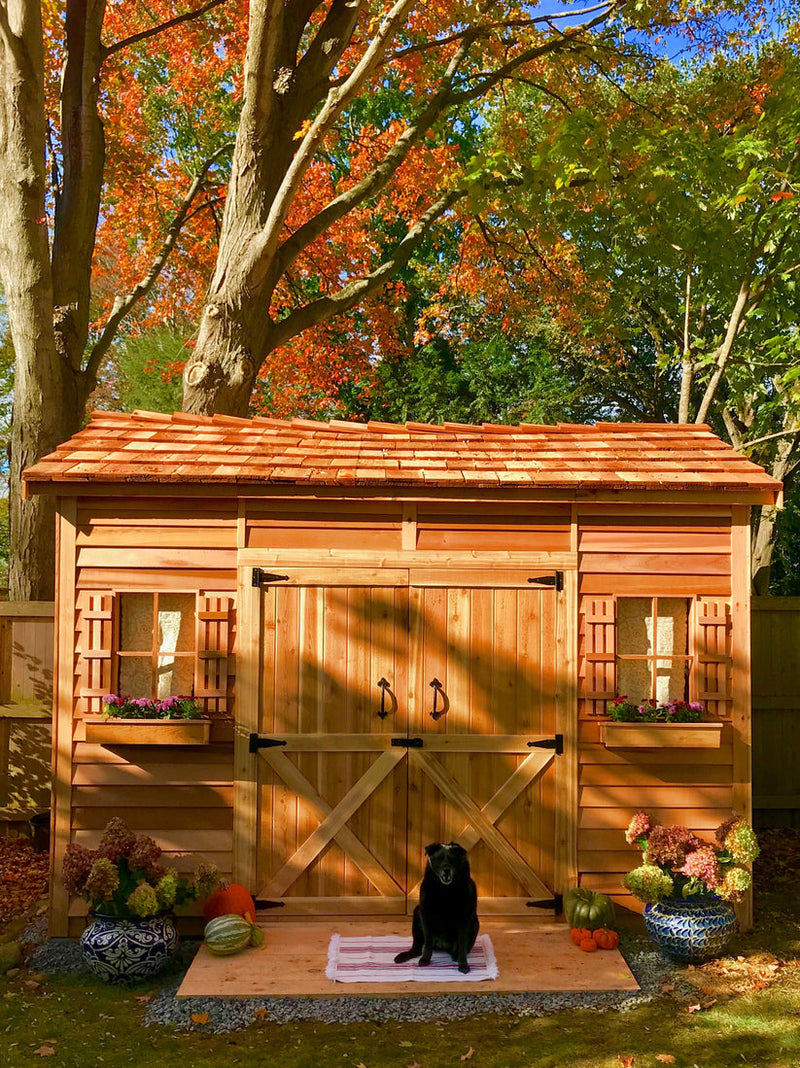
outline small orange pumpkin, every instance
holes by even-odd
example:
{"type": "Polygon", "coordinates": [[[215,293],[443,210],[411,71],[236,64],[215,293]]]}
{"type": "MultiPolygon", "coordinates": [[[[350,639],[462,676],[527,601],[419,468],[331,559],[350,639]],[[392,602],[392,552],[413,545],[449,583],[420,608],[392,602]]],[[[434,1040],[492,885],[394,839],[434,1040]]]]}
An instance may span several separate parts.
{"type": "Polygon", "coordinates": [[[255,917],[256,909],[253,898],[245,888],[238,884],[232,883],[228,887],[215,890],[204,903],[202,909],[206,922],[224,915],[237,915],[255,917]]]}
{"type": "Polygon", "coordinates": [[[570,932],[570,937],[572,942],[577,946],[579,946],[583,936],[583,932],[578,928],[573,928],[570,932]]]}
{"type": "Polygon", "coordinates": [[[604,927],[597,930],[593,933],[593,937],[599,948],[609,950],[615,949],[619,942],[619,937],[616,931],[604,927]]]}
{"type": "Polygon", "coordinates": [[[580,949],[585,952],[594,952],[598,950],[598,944],[591,935],[588,937],[582,938],[579,944],[580,949]]]}

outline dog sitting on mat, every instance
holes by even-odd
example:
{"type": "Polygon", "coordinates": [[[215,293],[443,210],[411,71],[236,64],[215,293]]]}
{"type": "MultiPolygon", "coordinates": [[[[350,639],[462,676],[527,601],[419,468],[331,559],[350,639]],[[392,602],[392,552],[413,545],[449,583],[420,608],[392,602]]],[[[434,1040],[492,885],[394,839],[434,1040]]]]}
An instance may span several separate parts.
{"type": "Polygon", "coordinates": [[[433,949],[448,951],[462,973],[470,972],[467,957],[475,943],[479,929],[476,886],[470,875],[470,869],[466,851],[461,845],[452,842],[448,844],[434,843],[426,846],[427,863],[420,890],[420,900],[413,913],[411,948],[398,954],[394,959],[396,963],[403,963],[419,955],[419,966],[430,965],[433,949]]]}

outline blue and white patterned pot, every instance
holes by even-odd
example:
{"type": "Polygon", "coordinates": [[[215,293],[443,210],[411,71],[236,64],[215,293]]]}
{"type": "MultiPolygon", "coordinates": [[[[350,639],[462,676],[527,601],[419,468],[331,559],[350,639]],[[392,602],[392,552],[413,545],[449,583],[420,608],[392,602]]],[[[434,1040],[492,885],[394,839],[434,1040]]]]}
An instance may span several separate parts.
{"type": "Polygon", "coordinates": [[[737,924],[733,906],[717,898],[693,899],[671,898],[645,907],[644,914],[645,925],[650,936],[665,954],[676,960],[694,963],[710,959],[720,954],[736,930],[737,924]]]}
{"type": "Polygon", "coordinates": [[[80,943],[85,963],[96,976],[108,982],[136,982],[153,976],[167,964],[178,943],[178,932],[172,916],[159,916],[142,919],[126,919],[96,914],[81,936],[80,943]]]}

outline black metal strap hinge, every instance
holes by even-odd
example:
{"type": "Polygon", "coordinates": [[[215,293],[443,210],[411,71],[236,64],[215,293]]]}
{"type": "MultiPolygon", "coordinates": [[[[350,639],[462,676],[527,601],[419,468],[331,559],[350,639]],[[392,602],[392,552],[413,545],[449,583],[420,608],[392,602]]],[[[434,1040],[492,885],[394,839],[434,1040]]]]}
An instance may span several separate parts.
{"type": "Polygon", "coordinates": [[[526,903],[527,907],[547,909],[552,909],[556,915],[561,915],[563,911],[563,896],[558,892],[552,899],[546,899],[534,901],[529,901],[526,903]]]}
{"type": "Polygon", "coordinates": [[[249,749],[250,753],[257,753],[259,749],[266,748],[284,746],[288,743],[284,740],[263,737],[257,733],[251,733],[249,736],[249,749]]]}
{"type": "Polygon", "coordinates": [[[423,739],[420,737],[399,737],[391,739],[391,745],[394,747],[417,748],[423,748],[423,739]]]}
{"type": "Polygon", "coordinates": [[[564,587],[564,571],[557,570],[551,575],[529,577],[527,580],[529,584],[534,584],[540,586],[552,586],[558,591],[563,591],[564,587]]]}
{"type": "Polygon", "coordinates": [[[265,899],[255,898],[254,901],[257,909],[266,909],[284,907],[285,903],[284,901],[278,901],[265,899]]]}
{"type": "Polygon", "coordinates": [[[290,576],[271,573],[265,571],[258,567],[252,569],[252,586],[258,588],[265,584],[283,581],[288,581],[290,576]]]}
{"type": "Polygon", "coordinates": [[[558,733],[552,738],[544,739],[536,741],[531,741],[527,743],[527,747],[535,747],[555,750],[556,755],[562,755],[564,751],[563,740],[563,734],[558,733]]]}

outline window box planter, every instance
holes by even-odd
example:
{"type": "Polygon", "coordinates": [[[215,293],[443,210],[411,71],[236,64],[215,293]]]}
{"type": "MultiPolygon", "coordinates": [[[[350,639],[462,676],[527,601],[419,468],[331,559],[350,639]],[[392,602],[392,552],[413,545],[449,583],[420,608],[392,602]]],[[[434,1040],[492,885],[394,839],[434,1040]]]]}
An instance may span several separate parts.
{"type": "Polygon", "coordinates": [[[718,722],[670,723],[642,722],[625,722],[603,721],[600,725],[600,740],[606,748],[652,748],[665,747],[688,748],[719,748],[723,724],[718,722]]]}
{"type": "Polygon", "coordinates": [[[99,716],[89,716],[84,719],[87,742],[104,745],[207,745],[210,738],[211,720],[207,718],[193,719],[160,719],[106,718],[99,716]]]}

